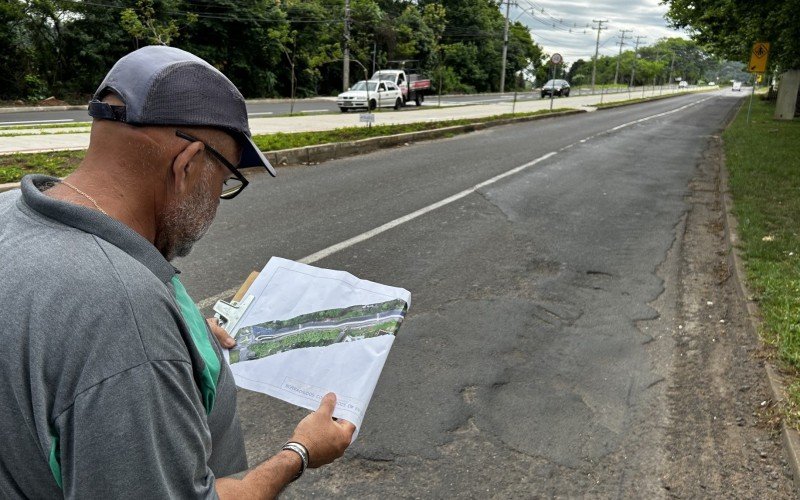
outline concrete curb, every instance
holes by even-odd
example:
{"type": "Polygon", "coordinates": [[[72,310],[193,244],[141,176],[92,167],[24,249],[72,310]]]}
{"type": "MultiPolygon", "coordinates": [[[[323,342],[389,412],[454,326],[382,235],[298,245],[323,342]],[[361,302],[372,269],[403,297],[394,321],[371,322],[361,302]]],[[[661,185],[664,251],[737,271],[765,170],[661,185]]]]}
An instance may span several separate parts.
{"type": "MultiPolygon", "coordinates": [[[[739,238],[737,230],[738,222],[731,212],[733,205],[728,184],[728,172],[723,160],[720,176],[720,186],[723,202],[725,233],[730,248],[728,260],[738,289],[745,303],[748,314],[748,321],[754,334],[758,333],[761,321],[759,308],[753,300],[745,282],[746,277],[743,261],[738,250],[739,238]]],[[[792,470],[795,489],[800,496],[800,433],[782,421],[781,426],[782,441],[787,460],[792,470]]],[[[779,373],[769,362],[765,362],[765,369],[774,401],[779,402],[785,399],[785,384],[783,378],[779,373]]]]}
{"type": "Polygon", "coordinates": [[[16,183],[6,183],[0,184],[0,193],[14,189],[21,187],[19,182],[14,182],[16,183]]]}
{"type": "Polygon", "coordinates": [[[47,111],[55,111],[78,110],[86,110],[88,105],[84,104],[85,105],[73,105],[51,106],[32,106],[10,107],[0,107],[0,114],[5,113],[30,112],[47,111]]]}
{"type": "MultiPolygon", "coordinates": [[[[332,143],[266,152],[265,155],[274,166],[311,165],[329,160],[362,154],[411,142],[440,138],[452,134],[466,133],[491,127],[583,113],[587,110],[569,110],[565,111],[537,115],[503,119],[427,130],[371,138],[348,142],[332,143]]],[[[0,184],[0,192],[19,188],[20,182],[0,184]]]]}

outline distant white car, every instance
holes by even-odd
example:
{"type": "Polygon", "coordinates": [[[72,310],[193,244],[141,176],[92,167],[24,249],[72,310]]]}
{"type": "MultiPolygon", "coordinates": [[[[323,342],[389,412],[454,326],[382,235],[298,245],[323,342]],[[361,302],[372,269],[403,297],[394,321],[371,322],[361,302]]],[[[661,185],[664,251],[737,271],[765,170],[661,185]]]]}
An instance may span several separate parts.
{"type": "Polygon", "coordinates": [[[392,107],[398,110],[403,104],[402,94],[400,89],[393,82],[373,80],[367,81],[361,80],[355,84],[347,91],[338,95],[337,100],[337,105],[342,112],[346,112],[350,109],[374,109],[377,107],[392,107]]]}
{"type": "Polygon", "coordinates": [[[738,81],[734,81],[732,84],[732,91],[741,91],[742,83],[743,82],[738,81]]]}
{"type": "Polygon", "coordinates": [[[689,85],[688,81],[683,80],[679,82],[678,87],[681,88],[688,88],[689,86],[689,85]]]}

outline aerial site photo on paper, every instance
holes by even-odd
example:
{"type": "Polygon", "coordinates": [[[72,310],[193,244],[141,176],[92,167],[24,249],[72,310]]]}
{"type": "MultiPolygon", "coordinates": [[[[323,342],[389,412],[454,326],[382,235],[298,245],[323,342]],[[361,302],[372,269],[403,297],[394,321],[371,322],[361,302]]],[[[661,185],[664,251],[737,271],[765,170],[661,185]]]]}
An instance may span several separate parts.
{"type": "Polygon", "coordinates": [[[236,347],[230,351],[230,363],[252,360],[295,349],[322,347],[341,342],[351,342],[384,335],[395,335],[403,320],[407,307],[404,301],[397,299],[379,303],[331,309],[304,314],[285,320],[272,320],[239,329],[235,336],[237,343],[236,347]]]}

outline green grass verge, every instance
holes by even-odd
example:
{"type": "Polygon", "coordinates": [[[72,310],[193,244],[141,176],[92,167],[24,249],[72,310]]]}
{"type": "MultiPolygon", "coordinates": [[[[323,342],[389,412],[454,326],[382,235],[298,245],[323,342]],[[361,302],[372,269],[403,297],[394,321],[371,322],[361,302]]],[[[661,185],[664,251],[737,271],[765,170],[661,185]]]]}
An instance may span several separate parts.
{"type": "Polygon", "coordinates": [[[64,123],[55,123],[35,124],[13,125],[6,125],[0,126],[0,132],[10,130],[48,129],[59,128],[88,128],[91,126],[91,122],[66,122],[64,123]]]}
{"type": "Polygon", "coordinates": [[[791,401],[786,412],[795,428],[800,422],[800,319],[800,181],[798,155],[800,140],[800,120],[778,121],[773,119],[774,105],[755,98],[752,105],[751,124],[747,124],[747,100],[723,136],[735,213],[739,222],[740,245],[746,268],[747,280],[763,314],[762,339],[775,347],[781,364],[795,374],[794,381],[789,388],[791,401]]]}
{"type": "MultiPolygon", "coordinates": [[[[436,129],[445,127],[492,121],[517,117],[524,117],[548,114],[550,110],[542,110],[534,112],[496,115],[488,117],[430,122],[422,122],[405,124],[365,126],[341,128],[327,131],[291,133],[278,133],[253,137],[256,143],[263,151],[271,151],[301,147],[320,144],[352,141],[382,136],[436,129]]],[[[567,109],[553,109],[553,112],[566,111],[567,109]]]]}
{"type": "Polygon", "coordinates": [[[18,182],[24,175],[35,173],[44,174],[60,177],[64,177],[76,168],[85,155],[85,151],[60,151],[56,152],[5,155],[0,156],[0,183],[18,182]]]}
{"type": "MultiPolygon", "coordinates": [[[[338,142],[343,142],[403,133],[428,130],[451,126],[492,121],[516,117],[526,117],[551,113],[547,109],[534,112],[499,115],[481,118],[392,125],[385,125],[350,127],[318,132],[281,133],[254,136],[254,140],[263,151],[271,151],[338,142]]],[[[63,177],[73,171],[84,157],[86,151],[60,151],[54,152],[27,154],[0,155],[0,183],[18,182],[24,175],[37,173],[63,177]]],[[[554,112],[567,111],[561,108],[552,110],[554,112]]]]}

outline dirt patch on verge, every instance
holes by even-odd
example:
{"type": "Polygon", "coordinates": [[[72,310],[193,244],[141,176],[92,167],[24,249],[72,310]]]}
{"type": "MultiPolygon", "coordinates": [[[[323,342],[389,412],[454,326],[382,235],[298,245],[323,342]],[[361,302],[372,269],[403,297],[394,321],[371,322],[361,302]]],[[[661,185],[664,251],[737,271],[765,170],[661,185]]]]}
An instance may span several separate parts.
{"type": "Polygon", "coordinates": [[[681,254],[678,297],[678,324],[674,332],[676,345],[673,363],[672,383],[668,389],[669,420],[665,446],[668,462],[661,480],[667,495],[676,498],[719,497],[730,498],[795,498],[791,474],[780,441],[779,429],[774,425],[774,410],[765,370],[763,347],[749,323],[746,308],[729,267],[729,249],[724,230],[720,173],[724,163],[720,138],[714,137],[699,164],[697,173],[691,184],[690,204],[681,254]]]}

